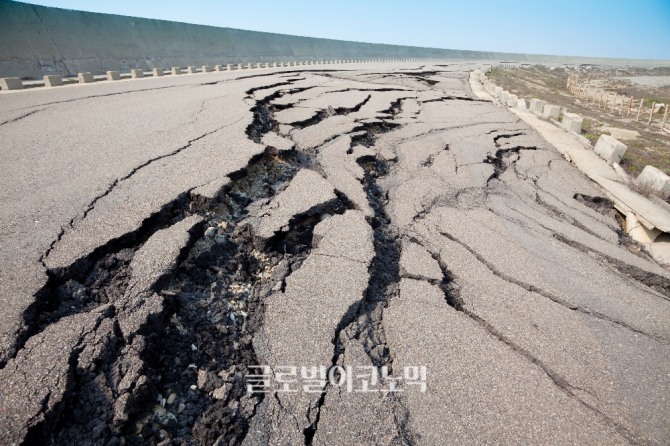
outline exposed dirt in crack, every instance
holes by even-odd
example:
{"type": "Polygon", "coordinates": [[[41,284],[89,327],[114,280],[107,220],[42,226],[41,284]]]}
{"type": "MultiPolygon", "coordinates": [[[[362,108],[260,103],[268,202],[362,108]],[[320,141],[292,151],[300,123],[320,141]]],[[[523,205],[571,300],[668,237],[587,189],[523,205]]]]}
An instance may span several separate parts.
{"type": "MultiPolygon", "coordinates": [[[[145,220],[138,229],[99,247],[89,254],[79,259],[65,269],[47,269],[48,280],[44,287],[36,293],[35,300],[24,312],[25,327],[17,336],[13,352],[18,352],[29,338],[37,334],[49,325],[55,323],[64,317],[92,310],[101,305],[109,303],[123,295],[128,281],[128,267],[135,253],[155,231],[165,228],[181,220],[186,216],[193,213],[192,206],[187,199],[188,193],[184,193],[145,220]]],[[[0,368],[4,367],[7,361],[2,361],[0,368]]]]}
{"type": "Polygon", "coordinates": [[[434,102],[457,101],[455,100],[474,102],[492,102],[487,100],[468,97],[456,96],[443,96],[443,97],[421,101],[422,104],[430,103],[434,102]]]}
{"type": "MultiPolygon", "coordinates": [[[[290,95],[309,90],[315,87],[299,87],[294,88],[280,89],[261,100],[257,100],[255,105],[251,110],[253,114],[253,118],[246,130],[248,138],[257,143],[261,143],[262,136],[269,132],[278,130],[278,124],[273,116],[276,111],[293,107],[293,104],[285,105],[274,104],[273,101],[285,95],[290,95]]],[[[296,78],[268,86],[252,88],[246,92],[250,99],[254,92],[261,90],[283,86],[290,86],[304,78],[296,78]]]]}
{"type": "Polygon", "coordinates": [[[603,215],[609,216],[613,215],[614,203],[610,200],[604,197],[594,196],[590,196],[582,194],[577,193],[572,197],[577,201],[603,215]]]}
{"type": "MultiPolygon", "coordinates": [[[[254,201],[271,197],[272,171],[254,177],[265,185],[253,187],[260,192],[251,193],[248,187],[226,194],[226,200],[215,209],[207,224],[218,228],[214,237],[204,237],[197,243],[166,292],[173,294],[179,308],[173,313],[168,331],[157,340],[161,356],[147,357],[147,363],[160,372],[161,380],[157,385],[158,394],[165,398],[176,392],[184,411],[160,419],[160,426],[155,426],[156,411],[152,410],[141,417],[143,441],[159,442],[162,438],[161,427],[172,438],[185,439],[197,444],[211,444],[220,439],[226,444],[239,444],[245,436],[262,394],[247,394],[245,379],[249,367],[259,364],[252,343],[254,334],[263,321],[265,297],[275,289],[284,287],[284,278],[299,268],[311,248],[313,230],[323,214],[342,213],[346,207],[338,200],[292,218],[287,232],[279,233],[261,247],[247,226],[241,227],[237,224],[246,214],[240,202],[254,201]],[[171,367],[175,363],[181,364],[182,368],[171,367]]],[[[280,171],[280,177],[286,175],[288,171],[280,171]]]]}
{"type": "Polygon", "coordinates": [[[303,129],[317,124],[327,118],[333,115],[333,114],[326,110],[320,110],[311,117],[301,121],[296,121],[289,124],[292,127],[299,129],[303,129]]]}
{"type": "Polygon", "coordinates": [[[487,180],[487,184],[494,179],[498,179],[500,175],[505,172],[510,164],[514,164],[518,159],[519,152],[523,150],[538,150],[538,147],[531,147],[517,146],[512,148],[500,149],[496,151],[494,156],[488,155],[486,159],[482,162],[489,164],[493,164],[494,171],[487,180]]]}
{"type": "Polygon", "coordinates": [[[257,363],[251,342],[254,331],[262,319],[262,299],[302,258],[311,243],[292,244],[293,250],[274,251],[273,247],[286,245],[282,238],[302,239],[313,229],[314,220],[297,222],[263,251],[257,250],[248,229],[237,227],[251,202],[270,197],[306,163],[299,153],[268,150],[235,175],[218,200],[207,204],[188,200],[186,194],[134,233],[98,250],[65,270],[50,272],[51,278],[26,320],[36,321],[24,335],[25,339],[65,316],[92,309],[102,304],[113,304],[125,291],[128,280],[128,266],[134,254],[154,232],[198,211],[215,231],[194,239],[185,252],[172,279],[161,281],[153,290],[163,296],[163,310],[148,320],[131,338],[125,338],[115,321],[115,334],[103,345],[94,370],[75,369],[76,357],[71,363],[69,388],[63,401],[46,414],[46,421],[30,429],[27,438],[40,442],[52,439],[57,444],[80,444],[87,441],[120,444],[157,444],[171,439],[189,444],[211,444],[220,437],[228,444],[240,444],[260,399],[247,395],[243,377],[247,366],[257,363]],[[122,389],[123,378],[130,373],[142,377],[130,388],[122,389]],[[127,398],[126,411],[120,414],[113,401],[121,396],[127,398]]]}
{"type": "Polygon", "coordinates": [[[357,145],[361,145],[369,148],[375,144],[376,139],[376,135],[388,132],[402,125],[387,121],[381,121],[383,122],[367,123],[363,123],[355,128],[349,133],[354,134],[351,138],[350,148],[347,153],[349,154],[353,153],[353,148],[357,145]]]}
{"type": "Polygon", "coordinates": [[[353,107],[348,108],[344,107],[340,107],[336,108],[330,107],[324,110],[320,110],[311,117],[301,121],[296,121],[289,124],[291,126],[297,129],[303,129],[317,124],[330,117],[338,115],[347,115],[351,113],[359,111],[371,98],[370,94],[364,100],[353,107]]]}

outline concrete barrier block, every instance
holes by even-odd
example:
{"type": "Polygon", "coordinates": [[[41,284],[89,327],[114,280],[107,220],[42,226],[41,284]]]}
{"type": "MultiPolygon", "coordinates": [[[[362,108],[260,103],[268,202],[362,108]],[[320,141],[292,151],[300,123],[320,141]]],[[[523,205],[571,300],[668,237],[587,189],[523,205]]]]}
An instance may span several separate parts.
{"type": "Polygon", "coordinates": [[[598,140],[594,148],[594,152],[606,161],[610,165],[614,163],[619,163],[627,150],[627,146],[611,136],[602,134],[598,140]]]}
{"type": "Polygon", "coordinates": [[[119,80],[121,79],[120,72],[118,71],[108,71],[106,72],[107,80],[110,81],[114,81],[119,80]]]}
{"type": "Polygon", "coordinates": [[[531,98],[529,107],[530,111],[541,115],[543,112],[544,107],[546,104],[546,102],[536,98],[531,98]]]}
{"type": "Polygon", "coordinates": [[[632,212],[626,213],[625,226],[626,233],[634,240],[640,243],[647,245],[654,242],[663,232],[656,228],[650,229],[646,228],[644,224],[641,223],[636,215],[632,212]]]}
{"type": "Polygon", "coordinates": [[[91,72],[83,72],[82,73],[78,73],[78,79],[79,83],[90,83],[94,82],[94,78],[91,72]]]}
{"type": "Polygon", "coordinates": [[[143,70],[139,69],[131,69],[130,74],[131,72],[131,78],[135,79],[138,78],[142,78],[144,77],[144,73],[143,70]]]}
{"type": "Polygon", "coordinates": [[[152,71],[152,75],[155,77],[160,77],[164,75],[164,70],[161,68],[154,68],[152,71]]]}
{"type": "Polygon", "coordinates": [[[232,69],[232,64],[227,64],[226,66],[226,70],[229,71],[233,70],[232,69]]]}
{"type": "Polygon", "coordinates": [[[247,65],[247,69],[253,69],[254,67],[255,66],[251,63],[248,63],[247,65]]]}
{"type": "Polygon", "coordinates": [[[182,74],[182,71],[180,67],[172,67],[171,71],[172,73],[172,75],[178,75],[182,74]]]}
{"type": "Polygon", "coordinates": [[[225,70],[223,66],[219,64],[215,65],[214,69],[216,72],[220,72],[225,70]]]}
{"type": "Polygon", "coordinates": [[[189,74],[193,74],[197,73],[197,70],[195,66],[188,66],[187,69],[187,73],[189,74]]]}
{"type": "Polygon", "coordinates": [[[16,90],[23,89],[23,84],[20,78],[16,77],[7,77],[5,78],[0,78],[0,87],[4,90],[16,90]]]}
{"type": "Polygon", "coordinates": [[[578,134],[582,134],[581,133],[583,122],[583,117],[579,115],[572,113],[565,112],[562,121],[562,125],[565,130],[574,132],[578,134]]]}
{"type": "Polygon", "coordinates": [[[46,87],[52,87],[59,86],[63,85],[63,81],[62,76],[58,75],[45,75],[44,78],[44,83],[46,87]]]}
{"type": "Polygon", "coordinates": [[[635,184],[642,189],[645,189],[665,200],[670,199],[670,177],[662,171],[652,166],[647,165],[642,171],[636,179],[635,184]]]}
{"type": "Polygon", "coordinates": [[[549,118],[551,119],[558,120],[558,119],[560,115],[561,107],[557,105],[549,104],[545,104],[542,112],[542,116],[545,118],[549,118]]]}
{"type": "Polygon", "coordinates": [[[518,96],[517,96],[513,94],[509,94],[507,100],[506,105],[509,107],[516,107],[518,103],[518,96]]]}
{"type": "Polygon", "coordinates": [[[239,70],[243,69],[243,65],[241,64],[237,64],[237,69],[239,70]]]}
{"type": "Polygon", "coordinates": [[[204,73],[210,72],[213,70],[208,66],[210,65],[203,65],[201,68],[201,72],[204,73]]]}
{"type": "Polygon", "coordinates": [[[527,110],[527,105],[525,99],[521,98],[519,98],[517,102],[517,108],[523,110],[527,110]]]}

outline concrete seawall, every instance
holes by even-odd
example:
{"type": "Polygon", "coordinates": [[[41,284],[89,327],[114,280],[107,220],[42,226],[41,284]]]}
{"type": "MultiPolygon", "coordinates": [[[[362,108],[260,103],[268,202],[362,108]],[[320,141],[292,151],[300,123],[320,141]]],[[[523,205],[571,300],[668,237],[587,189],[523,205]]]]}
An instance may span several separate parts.
{"type": "MultiPolygon", "coordinates": [[[[321,39],[207,26],[45,7],[6,0],[0,0],[0,77],[16,76],[25,79],[37,79],[48,74],[75,75],[79,72],[103,73],[109,70],[129,71],[134,68],[150,71],[155,68],[195,66],[252,62],[276,62],[297,60],[421,58],[460,59],[491,59],[499,60],[561,62],[563,57],[427,48],[321,39]]],[[[569,58],[575,60],[587,58],[569,58]]]]}
{"type": "Polygon", "coordinates": [[[46,74],[75,75],[79,72],[103,73],[108,70],[128,71],[134,67],[149,71],[156,67],[227,64],[254,62],[358,58],[399,58],[403,57],[428,58],[456,58],[487,57],[486,53],[411,47],[320,39],[181,23],[45,7],[5,0],[0,0],[0,76],[16,76],[24,78],[40,78],[46,74]]]}

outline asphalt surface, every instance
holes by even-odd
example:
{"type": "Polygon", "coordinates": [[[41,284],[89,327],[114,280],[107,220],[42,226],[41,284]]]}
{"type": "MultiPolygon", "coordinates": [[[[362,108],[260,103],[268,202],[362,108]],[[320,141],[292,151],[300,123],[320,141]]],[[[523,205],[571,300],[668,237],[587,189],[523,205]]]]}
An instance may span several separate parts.
{"type": "Polygon", "coordinates": [[[602,195],[595,185],[512,112],[472,95],[467,78],[474,64],[425,65],[407,63],[276,69],[175,76],[3,93],[0,99],[0,429],[3,444],[231,444],[262,445],[615,444],[670,444],[670,274],[622,235],[612,207],[593,199],[602,195]],[[269,393],[247,391],[255,366],[267,366],[269,393]],[[308,377],[316,387],[302,389],[308,377]]]}

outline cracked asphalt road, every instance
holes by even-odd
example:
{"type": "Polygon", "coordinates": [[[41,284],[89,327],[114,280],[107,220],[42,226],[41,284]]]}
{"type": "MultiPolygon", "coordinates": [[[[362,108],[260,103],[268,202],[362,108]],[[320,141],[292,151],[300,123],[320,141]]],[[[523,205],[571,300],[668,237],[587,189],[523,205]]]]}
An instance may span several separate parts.
{"type": "Polygon", "coordinates": [[[630,246],[598,189],[539,135],[505,109],[473,97],[467,80],[471,65],[373,65],[335,70],[265,70],[183,76],[27,91],[0,97],[1,184],[0,193],[0,433],[5,444],[184,444],[307,445],[568,444],[669,444],[670,432],[670,273],[630,246]],[[352,392],[329,381],[322,392],[248,393],[248,377],[257,365],[270,366],[272,379],[284,366],[388,370],[392,376],[374,375],[384,388],[407,366],[426,366],[426,389],[402,387],[402,392],[352,392]]]}

